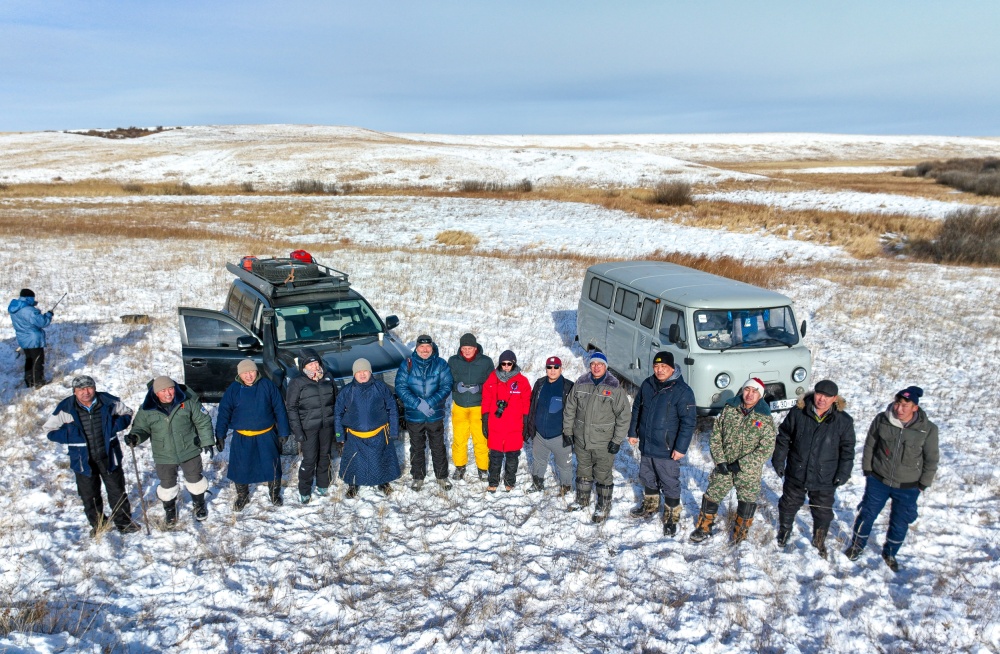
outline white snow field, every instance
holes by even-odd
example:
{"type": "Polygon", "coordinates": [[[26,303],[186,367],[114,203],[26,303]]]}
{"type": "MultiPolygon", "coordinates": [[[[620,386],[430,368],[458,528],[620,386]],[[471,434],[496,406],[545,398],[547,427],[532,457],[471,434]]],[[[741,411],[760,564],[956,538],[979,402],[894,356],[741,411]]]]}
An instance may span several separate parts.
{"type": "MultiPolygon", "coordinates": [[[[1000,652],[999,408],[1000,307],[997,269],[931,265],[892,259],[857,262],[836,247],[652,221],[587,205],[436,197],[161,196],[23,199],[0,196],[0,287],[10,300],[21,287],[33,287],[44,310],[67,291],[48,333],[48,387],[26,391],[9,316],[0,318],[0,652],[1000,652]],[[568,513],[549,476],[542,496],[523,492],[531,478],[523,455],[516,491],[491,495],[473,478],[450,491],[409,489],[407,471],[388,500],[372,488],[350,501],[338,482],[330,496],[302,506],[295,497],[297,458],[285,457],[285,507],[273,508],[258,487],[247,510],[234,515],[225,452],[206,462],[210,517],[195,524],[186,491],[181,493],[179,528],[165,531],[148,445],[136,449],[151,535],[107,533],[91,540],[64,448],[47,440],[41,426],[76,374],[88,374],[135,409],[153,375],[182,376],[177,306],[221,307],[230,279],[223,265],[247,253],[236,240],[245,231],[297,243],[330,265],[349,271],[354,284],[382,314],[398,314],[402,338],[431,333],[446,357],[456,351],[460,334],[473,330],[490,356],[511,347],[530,380],[543,375],[545,356],[560,355],[571,379],[583,373],[583,353],[573,340],[579,289],[590,258],[635,257],[671,252],[733,256],[757,263],[787,262],[841,273],[786,278],[778,289],[792,297],[808,328],[815,377],[836,379],[857,425],[858,449],[853,478],[838,494],[827,560],[809,545],[811,519],[804,507],[787,552],[773,545],[781,482],[767,466],[758,516],[747,542],[733,549],[725,533],[736,505],[732,495],[721,510],[717,535],[699,546],[688,541],[711,465],[704,422],[682,466],[683,523],[676,538],[663,538],[658,520],[636,521],[627,515],[639,496],[636,456],[626,443],[616,461],[614,506],[608,522],[595,527],[588,512],[568,513]],[[879,556],[889,510],[883,511],[863,558],[853,563],[841,554],[864,486],[859,457],[867,427],[896,391],[913,383],[926,389],[922,406],[940,429],[941,463],[935,483],[920,499],[920,515],[900,553],[901,573],[893,574],[879,556]],[[191,228],[208,229],[213,238],[162,240],[98,233],[40,238],[10,232],[8,222],[56,211],[90,215],[171,202],[187,205],[191,228]],[[252,225],[240,220],[239,203],[306,209],[310,229],[252,225]],[[480,239],[472,248],[443,248],[433,238],[445,229],[464,229],[480,239]],[[149,314],[150,324],[124,324],[120,315],[149,314]]],[[[712,152],[717,161],[782,161],[796,158],[880,160],[998,153],[1000,142],[988,139],[790,135],[570,137],[466,137],[387,135],[343,128],[250,126],[188,128],[122,143],[57,133],[0,135],[0,183],[105,177],[151,181],[176,178],[200,184],[242,181],[245,166],[277,189],[328,165],[331,181],[361,165],[384,171],[386,151],[449,150],[437,163],[392,164],[398,175],[442,185],[453,179],[544,177],[601,185],[631,183],[667,164],[680,175],[731,175],[688,162],[696,151],[712,152]],[[589,171],[535,164],[517,173],[515,149],[586,153],[589,171]],[[335,148],[312,134],[354,139],[350,148],[335,148]]],[[[125,473],[136,520],[144,521],[127,447],[125,473]]]]}

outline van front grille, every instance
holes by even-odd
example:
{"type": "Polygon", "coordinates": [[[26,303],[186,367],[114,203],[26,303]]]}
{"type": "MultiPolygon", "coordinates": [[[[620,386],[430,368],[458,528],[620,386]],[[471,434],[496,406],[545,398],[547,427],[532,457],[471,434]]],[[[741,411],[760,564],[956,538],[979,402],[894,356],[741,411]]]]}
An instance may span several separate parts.
{"type": "Polygon", "coordinates": [[[767,402],[786,399],[785,387],[783,383],[777,382],[775,383],[769,383],[765,384],[765,393],[763,399],[767,402]]]}

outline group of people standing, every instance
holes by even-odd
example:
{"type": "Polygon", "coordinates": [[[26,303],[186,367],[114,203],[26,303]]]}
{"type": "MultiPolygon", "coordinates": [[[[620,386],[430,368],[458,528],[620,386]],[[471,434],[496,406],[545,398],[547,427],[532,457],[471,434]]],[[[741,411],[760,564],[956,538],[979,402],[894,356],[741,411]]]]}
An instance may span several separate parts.
{"type": "MultiPolygon", "coordinates": [[[[224,450],[229,437],[228,477],[236,488],[233,510],[242,511],[250,501],[250,484],[267,483],[270,502],[282,506],[280,456],[289,435],[301,445],[298,490],[301,504],[328,493],[336,450],[348,500],[357,496],[361,486],[373,486],[388,496],[402,471],[394,443],[401,436],[401,421],[409,435],[411,488],[418,492],[425,485],[428,449],[436,482],[445,491],[452,489],[444,438],[446,402],[451,398],[453,480],[465,480],[470,439],[478,475],[489,493],[514,490],[521,449],[532,447],[530,494],[543,491],[546,471],[553,461],[560,497],[575,492],[569,511],[586,509],[596,495],[592,522],[605,522],[612,508],[614,460],[626,438],[641,453],[638,478],[643,487],[642,501],[629,514],[640,520],[661,513],[664,536],[675,536],[681,515],[681,465],[695,433],[697,414],[694,396],[669,351],[656,353],[652,374],[642,383],[632,405],[602,352],[589,353],[588,371],[574,382],[562,377],[562,361],[553,355],[545,361],[545,374],[532,384],[522,373],[513,350],[501,352],[496,367],[470,332],[460,338],[458,351],[445,362],[431,336],[421,335],[395,375],[395,391],[374,375],[366,359],[354,361],[352,381],[339,390],[315,349],[302,349],[298,361],[301,374],[290,381],[285,397],[247,358],[221,400],[215,428],[195,392],[163,375],[150,381],[144,402],[136,415],[115,396],[96,392],[94,380],[86,375],[73,379],[73,395],[60,402],[46,424],[49,439],[67,445],[79,493],[93,533],[109,520],[124,534],[136,531],[124,486],[121,449],[116,434],[132,426],[123,439],[130,448],[150,440],[167,526],[177,523],[178,467],[191,496],[193,518],[203,521],[208,515],[201,455],[224,450]],[[110,518],[104,514],[100,489],[103,480],[113,510],[110,518]]],[[[833,380],[821,380],[776,427],[761,380],[751,377],[715,419],[708,445],[713,464],[690,541],[698,543],[710,537],[721,504],[734,487],[738,502],[729,540],[736,545],[745,540],[753,523],[767,459],[783,482],[776,541],[784,549],[793,537],[795,515],[807,500],[813,517],[812,545],[825,557],[836,489],[851,478],[855,452],[855,425],[833,380]]],[[[913,385],[901,391],[869,427],[861,466],[867,482],[846,554],[853,561],[863,553],[875,519],[889,500],[892,506],[882,557],[893,571],[900,569],[895,555],[916,515],[919,495],[933,483],[938,461],[937,429],[919,406],[923,391],[913,385]]]]}

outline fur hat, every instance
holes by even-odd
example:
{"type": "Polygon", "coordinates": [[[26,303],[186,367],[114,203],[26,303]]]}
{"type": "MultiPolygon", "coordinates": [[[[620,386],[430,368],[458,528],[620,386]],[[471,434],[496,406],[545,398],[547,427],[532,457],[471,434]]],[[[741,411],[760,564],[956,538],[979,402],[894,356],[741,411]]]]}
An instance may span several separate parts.
{"type": "Polygon", "coordinates": [[[356,374],[361,371],[365,371],[372,372],[372,368],[370,363],[367,359],[363,358],[359,358],[353,363],[352,368],[352,373],[356,374]]]}
{"type": "Polygon", "coordinates": [[[169,388],[174,388],[175,383],[170,377],[163,375],[165,376],[160,376],[154,379],[152,383],[152,389],[154,394],[169,388]]]}
{"type": "Polygon", "coordinates": [[[237,366],[237,370],[238,374],[251,371],[258,372],[258,368],[256,364],[253,360],[249,359],[242,359],[237,366]]]}

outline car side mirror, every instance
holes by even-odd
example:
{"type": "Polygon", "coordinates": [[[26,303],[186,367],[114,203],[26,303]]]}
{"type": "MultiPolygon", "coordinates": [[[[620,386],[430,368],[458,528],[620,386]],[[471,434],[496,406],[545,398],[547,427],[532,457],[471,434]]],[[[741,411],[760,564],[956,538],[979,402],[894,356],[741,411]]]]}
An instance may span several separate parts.
{"type": "Polygon", "coordinates": [[[804,337],[805,337],[807,329],[807,321],[803,320],[800,326],[800,332],[803,338],[804,337]]]}
{"type": "Polygon", "coordinates": [[[385,320],[385,324],[386,330],[391,330],[399,325],[399,318],[395,315],[388,315],[385,320]]]}
{"type": "Polygon", "coordinates": [[[253,351],[258,349],[258,342],[256,338],[250,335],[246,335],[237,337],[237,349],[240,351],[253,351]]]}
{"type": "Polygon", "coordinates": [[[680,327],[678,324],[674,324],[669,327],[668,338],[669,342],[673,344],[677,345],[682,348],[686,348],[686,343],[680,336],[680,327]]]}

